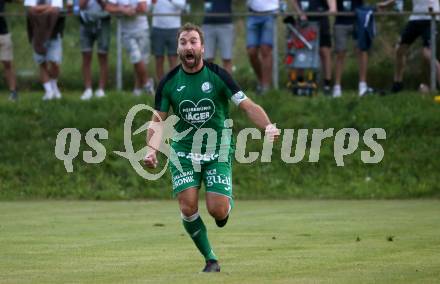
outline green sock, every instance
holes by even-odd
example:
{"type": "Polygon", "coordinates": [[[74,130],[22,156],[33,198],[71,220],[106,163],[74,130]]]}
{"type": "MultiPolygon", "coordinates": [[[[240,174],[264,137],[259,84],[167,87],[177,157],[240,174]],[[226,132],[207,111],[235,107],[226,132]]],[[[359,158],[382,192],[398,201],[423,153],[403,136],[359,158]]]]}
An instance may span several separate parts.
{"type": "Polygon", "coordinates": [[[183,225],[185,229],[192,239],[202,255],[204,256],[205,260],[213,259],[218,260],[212,249],[209,242],[206,228],[201,218],[198,213],[197,213],[190,217],[186,217],[182,216],[183,225]]]}

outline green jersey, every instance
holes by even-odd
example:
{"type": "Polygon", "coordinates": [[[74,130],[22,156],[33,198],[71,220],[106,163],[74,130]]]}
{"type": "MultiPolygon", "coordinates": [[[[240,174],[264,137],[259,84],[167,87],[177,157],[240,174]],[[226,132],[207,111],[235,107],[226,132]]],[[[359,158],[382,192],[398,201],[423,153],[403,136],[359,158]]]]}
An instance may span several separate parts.
{"type": "Polygon", "coordinates": [[[222,139],[222,131],[226,129],[225,122],[229,117],[229,100],[231,100],[237,105],[247,98],[238,85],[231,77],[228,72],[217,65],[212,63],[205,62],[201,70],[195,73],[186,73],[181,65],[178,66],[167,74],[165,78],[161,80],[156,91],[155,106],[156,110],[162,112],[169,112],[171,107],[173,111],[180,119],[174,127],[178,133],[191,129],[187,135],[179,140],[176,139],[172,141],[171,145],[176,151],[183,151],[187,153],[191,151],[193,145],[194,135],[199,131],[210,129],[216,134],[215,140],[211,136],[211,140],[208,139],[207,135],[202,136],[201,145],[194,145],[201,147],[202,153],[209,148],[217,153],[220,148],[225,146],[233,147],[231,139],[222,139]],[[216,141],[213,143],[208,141],[216,141]]]}

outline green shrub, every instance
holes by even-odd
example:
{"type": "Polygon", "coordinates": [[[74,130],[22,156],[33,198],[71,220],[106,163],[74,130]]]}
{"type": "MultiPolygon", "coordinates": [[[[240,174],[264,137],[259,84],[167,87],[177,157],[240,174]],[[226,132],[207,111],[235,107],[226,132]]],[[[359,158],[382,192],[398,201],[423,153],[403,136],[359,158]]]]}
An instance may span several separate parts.
{"type": "MultiPolygon", "coordinates": [[[[308,163],[308,150],[303,161],[296,164],[286,164],[280,160],[281,143],[275,144],[272,163],[234,164],[234,196],[244,199],[277,198],[392,198],[440,197],[440,189],[438,183],[440,136],[440,106],[433,103],[432,98],[410,93],[396,96],[382,97],[374,96],[363,98],[347,95],[340,99],[321,97],[311,99],[294,97],[285,92],[273,92],[264,97],[255,98],[267,111],[271,118],[282,129],[295,129],[293,144],[295,146],[297,129],[309,129],[309,149],[312,128],[335,128],[334,133],[342,128],[353,127],[362,135],[368,128],[376,127],[385,128],[387,135],[386,141],[377,141],[384,147],[385,157],[379,164],[364,164],[360,159],[360,151],[366,148],[360,139],[359,150],[345,158],[345,167],[337,167],[333,155],[333,137],[323,140],[319,163],[308,163]]],[[[127,161],[112,152],[124,150],[123,135],[123,123],[128,110],[135,104],[144,103],[153,104],[150,98],[134,98],[128,93],[110,93],[108,98],[86,102],[79,101],[77,94],[66,94],[62,101],[43,102],[35,94],[25,93],[18,104],[9,103],[4,97],[0,99],[0,199],[43,198],[99,199],[171,198],[169,173],[157,181],[147,181],[138,176],[127,161]],[[73,173],[67,173],[62,162],[55,157],[54,151],[56,138],[59,131],[67,127],[76,127],[82,134],[81,152],[75,160],[73,173]],[[82,151],[90,149],[83,140],[88,129],[100,127],[109,130],[109,139],[102,142],[108,152],[102,164],[87,164],[82,161],[82,151]]],[[[253,126],[243,114],[232,107],[235,136],[240,129],[253,126]]],[[[261,141],[248,140],[247,151],[261,151],[261,141]]],[[[142,113],[136,118],[134,130],[149,119],[149,114],[142,113]]],[[[133,137],[136,150],[144,146],[144,134],[133,137]]]]}

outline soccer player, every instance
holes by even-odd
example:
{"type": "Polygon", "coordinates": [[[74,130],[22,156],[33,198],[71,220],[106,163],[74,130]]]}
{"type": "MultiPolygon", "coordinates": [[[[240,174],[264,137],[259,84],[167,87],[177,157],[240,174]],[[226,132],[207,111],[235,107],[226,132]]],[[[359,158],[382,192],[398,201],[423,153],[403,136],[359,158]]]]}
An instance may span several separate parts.
{"type": "MultiPolygon", "coordinates": [[[[152,121],[158,123],[165,120],[171,107],[179,119],[175,126],[175,130],[180,133],[189,129],[189,133],[179,140],[173,139],[171,145],[183,170],[181,173],[175,163],[170,163],[173,187],[173,194],[177,197],[180,208],[183,226],[194,242],[196,246],[207,262],[202,272],[220,272],[220,267],[218,261],[209,241],[206,228],[198,212],[198,193],[203,181],[206,188],[206,205],[209,213],[220,228],[226,225],[232,205],[232,187],[231,180],[233,144],[230,139],[220,139],[222,132],[229,126],[226,126],[229,116],[228,100],[230,100],[248,115],[251,121],[265,131],[267,137],[272,140],[276,139],[280,132],[270,121],[264,110],[245,95],[231,77],[227,71],[214,64],[203,61],[204,49],[204,39],[202,30],[198,26],[188,23],[179,29],[177,50],[181,63],[167,74],[161,81],[156,91],[155,106],[158,115],[153,115],[152,121]],[[203,139],[202,143],[193,142],[196,138],[198,130],[210,129],[218,135],[214,146],[203,139]],[[201,146],[202,151],[194,153],[193,147],[201,146]],[[220,155],[220,149],[226,149],[227,155],[220,155]],[[203,154],[208,152],[209,148],[215,152],[211,155],[203,154]]],[[[152,138],[157,130],[150,127],[147,136],[148,151],[144,159],[146,166],[152,168],[157,166],[157,147],[152,138]]]]}

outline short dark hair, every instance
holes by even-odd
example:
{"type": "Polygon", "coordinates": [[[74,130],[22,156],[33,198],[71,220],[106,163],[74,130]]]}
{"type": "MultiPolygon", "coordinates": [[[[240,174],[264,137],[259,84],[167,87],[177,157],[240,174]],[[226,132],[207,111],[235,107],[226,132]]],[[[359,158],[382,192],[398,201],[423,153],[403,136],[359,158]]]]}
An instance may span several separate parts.
{"type": "Polygon", "coordinates": [[[179,38],[182,32],[185,32],[196,31],[199,35],[202,46],[204,43],[204,35],[202,30],[200,27],[200,26],[190,23],[185,23],[184,25],[179,28],[177,35],[177,40],[179,40],[179,38]]]}

